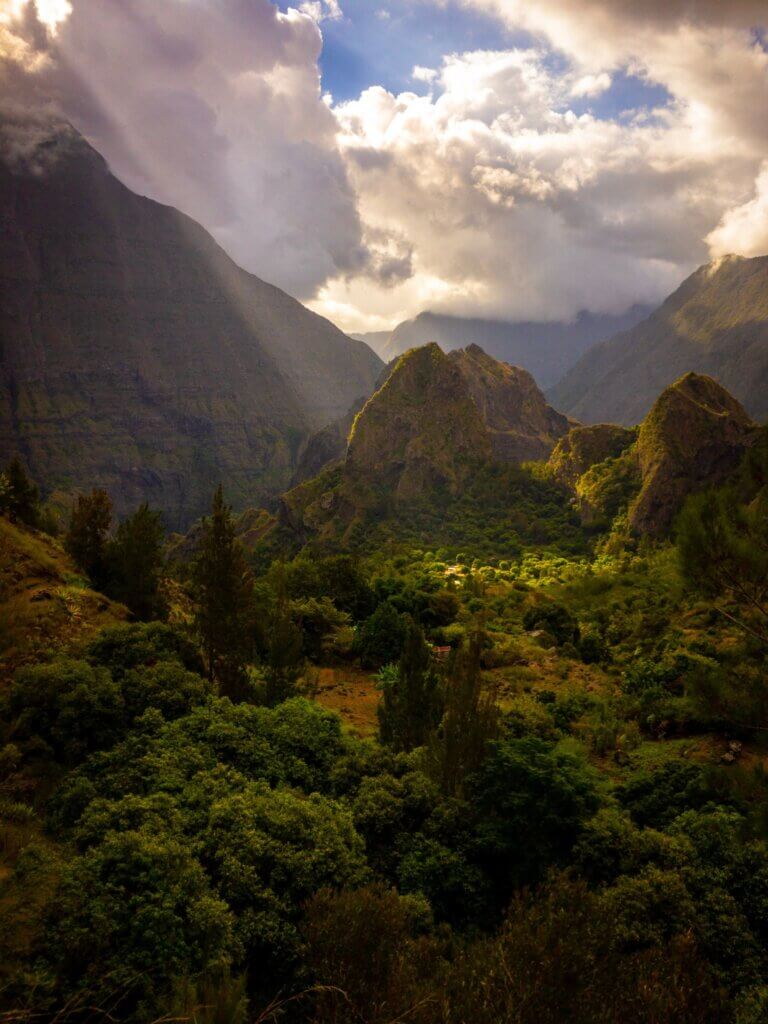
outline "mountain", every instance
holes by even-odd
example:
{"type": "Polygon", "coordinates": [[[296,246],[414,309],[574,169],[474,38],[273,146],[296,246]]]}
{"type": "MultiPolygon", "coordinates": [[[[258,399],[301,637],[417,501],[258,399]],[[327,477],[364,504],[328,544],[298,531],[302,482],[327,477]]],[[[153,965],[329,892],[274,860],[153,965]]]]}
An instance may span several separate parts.
{"type": "Polygon", "coordinates": [[[465,349],[451,352],[448,357],[460,370],[489,434],[494,457],[500,461],[517,463],[547,458],[558,439],[570,429],[572,422],[549,406],[530,373],[523,369],[497,360],[473,344],[465,349]]]}
{"type": "Polygon", "coordinates": [[[628,524],[637,534],[655,536],[667,535],[687,496],[704,488],[721,484],[736,470],[760,429],[731,394],[710,377],[689,372],[663,391],[638,429],[632,430],[607,424],[575,428],[558,443],[548,462],[554,476],[571,490],[585,524],[608,524],[619,512],[627,511],[628,524]]]}
{"type": "Polygon", "coordinates": [[[651,307],[637,305],[617,316],[581,312],[573,322],[511,322],[457,317],[425,312],[413,319],[402,323],[391,332],[377,332],[355,336],[365,341],[387,362],[413,348],[435,341],[446,352],[476,343],[495,358],[526,368],[544,388],[554,385],[586,350],[595,344],[635,325],[651,312],[651,307]]]}
{"type": "Polygon", "coordinates": [[[445,355],[437,345],[433,344],[412,351],[402,357],[384,385],[369,399],[356,419],[349,438],[344,470],[350,483],[374,486],[393,498],[395,505],[413,500],[439,487],[453,494],[458,493],[474,463],[491,458],[492,444],[481,413],[456,362],[445,355]]]}
{"type": "Polygon", "coordinates": [[[178,211],[132,193],[113,177],[103,159],[67,124],[5,118],[0,125],[0,460],[20,451],[32,475],[50,489],[107,488],[121,514],[145,500],[164,511],[170,528],[183,528],[208,508],[212,491],[221,480],[235,508],[261,502],[288,486],[301,447],[310,434],[345,413],[354,401],[370,394],[383,365],[374,353],[283,292],[240,269],[200,226],[178,211]]]}
{"type": "Polygon", "coordinates": [[[560,409],[584,422],[610,421],[633,425],[645,416],[659,392],[689,370],[713,376],[741,402],[751,415],[762,421],[768,416],[768,256],[752,258],[729,256],[700,268],[645,321],[587,352],[549,393],[550,400],[560,409]]]}
{"type": "MultiPolygon", "coordinates": [[[[355,526],[364,533],[385,520],[409,527],[425,513],[433,524],[450,513],[451,503],[462,502],[483,520],[490,515],[489,501],[494,503],[493,515],[501,518],[513,500],[508,489],[519,483],[521,492],[530,490],[528,478],[518,467],[523,460],[545,459],[573,423],[550,408],[528,372],[494,360],[477,346],[446,354],[434,343],[405,352],[394,364],[383,383],[353,419],[344,452],[334,448],[334,457],[319,474],[282,495],[279,522],[295,537],[348,542],[355,526]],[[474,496],[482,479],[485,498],[474,496]]],[[[522,513],[522,529],[527,529],[530,515],[522,513]]],[[[550,490],[542,500],[552,501],[550,490]]]]}
{"type": "MultiPolygon", "coordinates": [[[[449,352],[446,359],[457,368],[480,415],[494,458],[504,462],[515,463],[547,458],[559,438],[574,424],[549,406],[533,378],[527,371],[496,360],[474,344],[466,349],[449,352]]],[[[312,478],[325,466],[345,455],[351,430],[358,414],[365,404],[364,400],[355,404],[345,415],[312,436],[304,449],[292,482],[293,487],[312,478]]],[[[377,383],[377,391],[382,388],[400,362],[395,359],[382,373],[377,383]]],[[[444,361],[438,356],[439,346],[429,345],[421,348],[432,352],[432,366],[444,366],[444,361]]],[[[408,354],[407,365],[422,358],[408,354]]],[[[428,401],[425,395],[416,400],[428,401]]]]}

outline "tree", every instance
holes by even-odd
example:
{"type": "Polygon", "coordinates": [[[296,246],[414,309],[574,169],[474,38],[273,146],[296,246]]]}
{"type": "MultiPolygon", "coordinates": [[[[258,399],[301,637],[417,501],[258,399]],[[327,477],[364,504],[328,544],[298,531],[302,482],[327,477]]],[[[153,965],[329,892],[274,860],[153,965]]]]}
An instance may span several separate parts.
{"type": "Polygon", "coordinates": [[[133,515],[121,523],[107,553],[109,565],[109,595],[126,605],[138,619],[146,621],[163,617],[166,611],[165,603],[158,590],[164,565],[164,534],[160,512],[151,511],[145,502],[133,515]]]}
{"type": "Polygon", "coordinates": [[[432,663],[431,653],[421,627],[410,617],[406,626],[404,643],[397,674],[394,678],[384,680],[382,687],[382,698],[378,708],[379,727],[381,740],[396,750],[409,751],[424,744],[439,723],[442,711],[442,701],[438,679],[432,663]]]}
{"type": "Polygon", "coordinates": [[[363,624],[360,630],[358,645],[361,663],[366,668],[378,668],[387,663],[397,660],[401,655],[405,634],[405,629],[402,616],[397,610],[392,602],[387,600],[381,603],[367,620],[363,624]]]}
{"type": "Polygon", "coordinates": [[[691,497],[686,504],[678,520],[677,535],[680,566],[684,578],[691,588],[710,598],[719,599],[718,612],[762,643],[768,643],[768,510],[765,498],[759,495],[746,504],[741,502],[734,487],[704,492],[691,497]]]}
{"type": "Polygon", "coordinates": [[[504,906],[518,886],[538,882],[548,866],[565,861],[579,835],[583,822],[597,809],[598,801],[594,780],[585,763],[574,755],[559,752],[552,744],[533,736],[521,738],[506,738],[489,744],[487,755],[468,784],[477,818],[477,850],[488,874],[496,883],[497,905],[504,906]]]}
{"type": "Polygon", "coordinates": [[[286,700],[294,694],[296,684],[304,665],[303,651],[304,641],[302,630],[294,621],[285,583],[285,575],[280,564],[275,579],[276,594],[274,606],[270,616],[267,640],[266,669],[266,701],[269,706],[273,706],[286,700]]]}
{"type": "Polygon", "coordinates": [[[72,510],[69,527],[65,537],[65,547],[80,569],[85,572],[96,587],[101,588],[107,583],[107,556],[108,537],[112,520],[112,501],[104,489],[93,489],[90,495],[79,495],[72,510]]]}
{"type": "Polygon", "coordinates": [[[253,615],[254,603],[253,580],[241,546],[236,540],[230,508],[225,503],[220,485],[214,496],[211,517],[203,519],[200,547],[193,572],[197,601],[195,625],[202,642],[209,680],[218,680],[222,694],[236,700],[245,699],[247,692],[245,667],[253,652],[253,615]]]}
{"type": "Polygon", "coordinates": [[[0,511],[4,512],[12,522],[26,525],[34,528],[38,526],[40,519],[39,496],[38,488],[29,479],[19,456],[15,456],[6,469],[3,475],[3,486],[0,495],[0,511]]]}
{"type": "Polygon", "coordinates": [[[488,743],[499,734],[499,713],[495,691],[484,686],[480,665],[484,634],[477,629],[467,643],[455,653],[445,686],[445,711],[441,724],[430,740],[428,751],[429,771],[448,796],[462,796],[466,778],[479,767],[485,755],[488,743]]]}

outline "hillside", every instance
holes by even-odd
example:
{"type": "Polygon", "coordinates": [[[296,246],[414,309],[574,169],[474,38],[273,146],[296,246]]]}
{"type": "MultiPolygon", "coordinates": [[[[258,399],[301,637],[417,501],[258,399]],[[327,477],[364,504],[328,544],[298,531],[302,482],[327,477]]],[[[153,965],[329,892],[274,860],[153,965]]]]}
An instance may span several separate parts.
{"type": "Polygon", "coordinates": [[[752,258],[729,256],[698,269],[658,310],[640,324],[587,352],[549,393],[548,398],[558,408],[580,420],[593,423],[607,421],[631,425],[643,419],[659,392],[687,371],[711,375],[729,390],[758,421],[768,417],[768,256],[752,258]]]}
{"type": "MultiPolygon", "coordinates": [[[[515,464],[547,457],[560,437],[567,433],[573,423],[550,407],[532,376],[525,370],[496,360],[477,345],[470,345],[465,349],[448,352],[448,360],[456,367],[481,418],[495,459],[515,464]]],[[[359,401],[343,416],[312,436],[302,452],[291,486],[296,486],[316,476],[322,468],[344,457],[352,427],[366,401],[359,401]]],[[[380,391],[400,362],[395,359],[380,375],[376,388],[380,391]]],[[[439,346],[422,346],[432,351],[432,365],[444,367],[444,362],[438,356],[439,346]]],[[[426,383],[413,381],[411,385],[417,388],[426,383]]],[[[445,403],[438,400],[438,409],[443,410],[445,403]]]]}
{"type": "Polygon", "coordinates": [[[476,344],[496,358],[523,368],[532,374],[542,387],[552,387],[585,352],[596,344],[634,326],[652,311],[649,307],[636,305],[620,315],[594,314],[583,311],[571,322],[511,322],[451,316],[428,311],[400,324],[391,332],[376,332],[356,336],[367,342],[387,363],[411,349],[434,341],[446,352],[476,344]]]}
{"type": "Polygon", "coordinates": [[[0,460],[20,451],[32,475],[50,490],[104,486],[121,514],[145,500],[164,511],[170,528],[185,527],[207,508],[212,491],[221,479],[237,508],[262,501],[288,485],[303,439],[346,412],[354,401],[370,393],[383,364],[367,346],[351,339],[286,294],[238,268],[201,227],[181,213],[134,194],[113,177],[103,159],[67,124],[24,121],[0,127],[0,460]]]}
{"type": "Polygon", "coordinates": [[[54,652],[77,652],[100,629],[125,621],[128,616],[126,609],[89,588],[82,575],[57,543],[46,535],[17,526],[0,516],[0,686],[9,679],[19,666],[47,658],[54,652]]]}

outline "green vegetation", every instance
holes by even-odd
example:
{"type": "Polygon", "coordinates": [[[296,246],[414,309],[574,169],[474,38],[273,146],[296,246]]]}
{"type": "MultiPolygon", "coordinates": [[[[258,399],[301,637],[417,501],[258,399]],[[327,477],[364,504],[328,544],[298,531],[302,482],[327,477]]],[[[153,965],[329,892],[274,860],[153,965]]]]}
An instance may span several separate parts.
{"type": "MultiPolygon", "coordinates": [[[[249,563],[220,489],[190,565],[171,576],[158,544],[158,521],[145,506],[111,532],[100,494],[77,505],[66,542],[71,551],[96,553],[110,588],[121,578],[134,620],[94,630],[74,648],[56,640],[22,664],[0,693],[0,1020],[228,1021],[282,1019],[307,1024],[517,1022],[752,1024],[762,1019],[768,988],[768,821],[766,643],[762,620],[764,455],[759,446],[727,486],[689,499],[675,541],[638,539],[620,515],[602,531],[580,527],[559,488],[540,467],[477,474],[434,532],[412,519],[379,548],[374,534],[336,549],[326,540],[249,563]],[[494,501],[512,517],[529,500],[539,522],[520,522],[513,544],[497,547],[494,501]],[[465,548],[441,542],[461,507],[465,548]]],[[[69,563],[55,539],[3,520],[3,530],[53,574],[69,563]]]]}

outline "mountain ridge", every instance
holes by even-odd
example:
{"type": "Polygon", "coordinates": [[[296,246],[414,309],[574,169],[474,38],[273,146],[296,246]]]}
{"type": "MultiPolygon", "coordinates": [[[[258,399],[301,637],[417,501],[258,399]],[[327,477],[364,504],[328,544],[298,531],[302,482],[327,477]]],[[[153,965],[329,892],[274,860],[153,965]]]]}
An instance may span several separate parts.
{"type": "Polygon", "coordinates": [[[548,390],[548,397],[558,408],[585,422],[611,421],[633,426],[645,416],[659,392],[689,370],[714,377],[758,419],[768,418],[768,256],[748,258],[729,255],[700,267],[649,317],[639,325],[588,351],[558,384],[548,390]]]}
{"type": "Polygon", "coordinates": [[[445,351],[460,349],[477,342],[492,357],[525,369],[532,374],[540,386],[546,388],[554,385],[585,351],[595,344],[637,323],[652,311],[652,307],[637,304],[620,315],[596,314],[582,311],[571,321],[507,321],[479,318],[466,318],[425,311],[410,320],[404,321],[389,332],[373,332],[354,336],[368,342],[387,363],[412,348],[434,341],[445,351]]]}
{"type": "Polygon", "coordinates": [[[206,510],[214,487],[222,480],[237,508],[265,500],[287,487],[303,441],[372,389],[382,365],[376,354],[286,294],[237,267],[202,227],[175,209],[134,194],[113,177],[105,161],[76,131],[62,122],[13,121],[6,116],[0,124],[0,428],[0,458],[21,451],[31,473],[52,489],[104,486],[112,495],[120,515],[145,500],[164,511],[169,527],[184,527],[206,510]]]}

